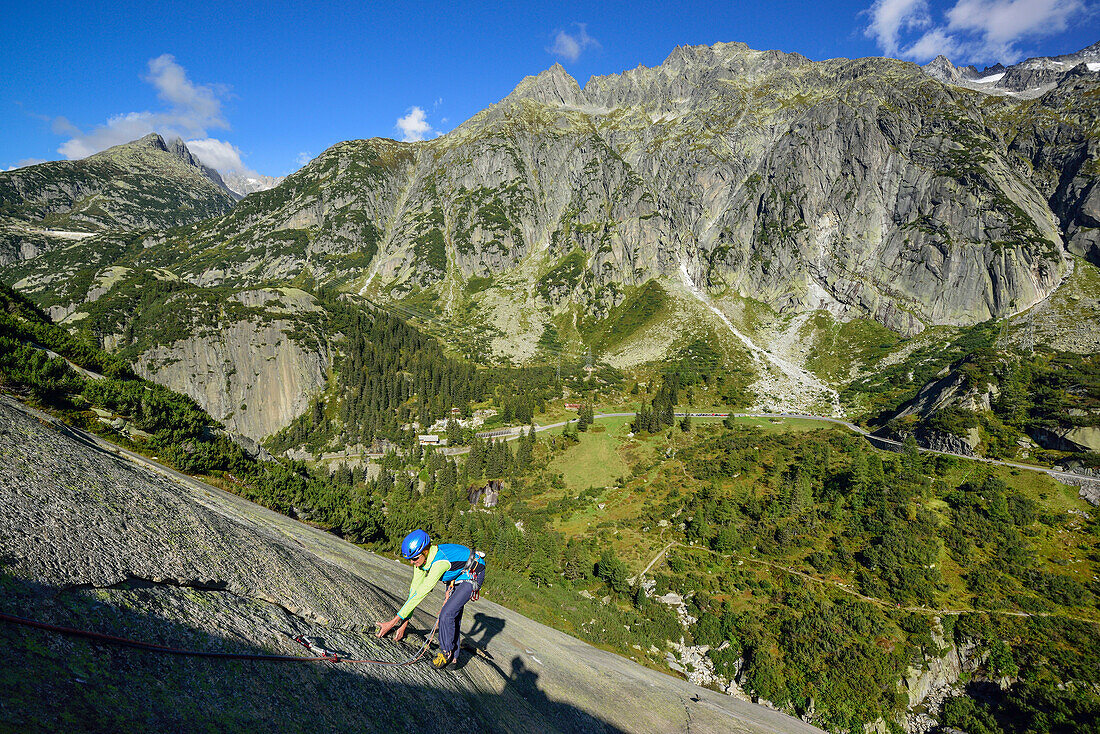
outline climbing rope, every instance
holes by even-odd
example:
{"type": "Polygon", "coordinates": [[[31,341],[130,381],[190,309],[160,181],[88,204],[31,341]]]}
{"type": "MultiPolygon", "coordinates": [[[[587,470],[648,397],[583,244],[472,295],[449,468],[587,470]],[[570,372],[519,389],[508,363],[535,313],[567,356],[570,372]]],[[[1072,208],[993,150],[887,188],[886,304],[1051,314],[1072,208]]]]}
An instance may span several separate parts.
{"type": "Polygon", "coordinates": [[[311,645],[304,637],[298,637],[294,639],[304,646],[307,650],[320,652],[321,656],[320,660],[327,660],[331,662],[361,663],[388,666],[406,666],[418,661],[424,655],[431,643],[438,628],[438,618],[429,635],[425,638],[425,642],[415,656],[407,660],[398,662],[382,661],[370,659],[357,659],[341,658],[336,653],[311,645]]]}
{"type": "Polygon", "coordinates": [[[85,630],[61,626],[7,614],[0,613],[0,621],[87,639],[102,643],[128,647],[147,651],[180,656],[235,660],[281,662],[304,662],[359,663],[392,666],[405,666],[413,664],[424,656],[438,627],[438,620],[417,654],[405,661],[392,662],[369,659],[353,659],[341,657],[336,653],[313,646],[301,636],[294,639],[308,650],[320,652],[318,656],[306,657],[287,655],[213,652],[183,649],[85,630]]]}

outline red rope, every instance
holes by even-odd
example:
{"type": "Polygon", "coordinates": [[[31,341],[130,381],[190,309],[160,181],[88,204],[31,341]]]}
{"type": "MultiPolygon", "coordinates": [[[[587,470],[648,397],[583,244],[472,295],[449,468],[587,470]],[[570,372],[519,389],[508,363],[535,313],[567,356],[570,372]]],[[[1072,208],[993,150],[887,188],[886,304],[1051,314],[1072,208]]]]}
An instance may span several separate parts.
{"type": "MultiPolygon", "coordinates": [[[[0,621],[83,638],[107,644],[124,646],[147,651],[182,656],[236,660],[282,662],[330,662],[363,663],[400,666],[409,665],[419,660],[427,649],[437,626],[439,620],[417,655],[404,662],[390,662],[367,659],[353,659],[341,658],[335,654],[326,652],[320,656],[306,657],[287,655],[212,652],[183,649],[90,631],[61,626],[6,614],[0,612],[0,621]]],[[[308,643],[301,639],[297,640],[308,649],[312,649],[308,643]]]]}
{"type": "MultiPolygon", "coordinates": [[[[378,665],[395,666],[406,666],[418,661],[424,654],[431,643],[439,623],[438,619],[427,637],[423,645],[415,656],[407,660],[398,662],[382,661],[370,659],[353,659],[341,658],[333,653],[325,652],[325,656],[320,659],[335,662],[362,663],[378,665]]],[[[310,651],[314,648],[303,638],[300,637],[295,639],[310,651]]]]}

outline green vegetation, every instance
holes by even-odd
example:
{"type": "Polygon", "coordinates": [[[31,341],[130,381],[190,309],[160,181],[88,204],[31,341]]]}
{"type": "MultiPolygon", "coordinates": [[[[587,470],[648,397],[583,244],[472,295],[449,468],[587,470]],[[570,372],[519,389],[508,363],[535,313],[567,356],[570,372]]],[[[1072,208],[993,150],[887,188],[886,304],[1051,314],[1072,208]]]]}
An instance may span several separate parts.
{"type": "MultiPolygon", "coordinates": [[[[515,247],[523,244],[523,236],[517,224],[530,209],[532,204],[530,192],[524,182],[517,179],[493,189],[481,187],[471,190],[461,189],[455,193],[453,201],[456,225],[453,237],[456,249],[461,253],[470,253],[477,249],[481,251],[501,251],[505,249],[504,240],[510,240],[515,247]],[[481,242],[475,243],[471,237],[480,229],[481,242]]],[[[524,167],[521,157],[510,146],[501,146],[521,171],[524,167]]]]}
{"type": "MultiPolygon", "coordinates": [[[[562,397],[562,384],[582,384],[579,364],[566,365],[559,380],[557,369],[549,367],[509,368],[482,368],[448,355],[438,342],[383,311],[354,305],[328,291],[320,295],[321,310],[301,317],[313,332],[342,335],[333,378],[324,395],[305,413],[269,440],[270,449],[277,452],[303,445],[318,453],[325,446],[368,445],[381,438],[407,448],[415,444],[417,431],[410,425],[414,422],[423,429],[452,415],[452,408],[469,418],[475,405],[494,405],[503,424],[529,423],[550,399],[562,397]]],[[[604,384],[615,385],[622,380],[613,370],[603,370],[604,384]]]]}
{"type": "MultiPolygon", "coordinates": [[[[623,343],[648,324],[665,309],[668,297],[661,285],[654,280],[649,280],[639,288],[631,290],[621,304],[613,308],[607,317],[586,330],[589,343],[596,353],[604,353],[623,343]]],[[[570,259],[574,258],[573,264],[578,265],[575,257],[581,254],[575,250],[553,271],[543,279],[548,293],[554,288],[569,282],[575,283],[581,270],[570,268],[568,273],[563,271],[570,259]],[[546,280],[556,273],[552,282],[546,280]],[[569,281],[569,277],[574,277],[574,281],[569,281]]],[[[579,262],[579,266],[583,269],[584,262],[582,257],[579,262]]]]}
{"type": "Polygon", "coordinates": [[[581,281],[587,267],[587,257],[580,249],[574,249],[560,260],[548,273],[539,280],[537,287],[538,292],[548,301],[557,302],[565,295],[573,290],[581,281]]]}
{"type": "MultiPolygon", "coordinates": [[[[1075,617],[1097,620],[1093,574],[1096,524],[1065,513],[1049,480],[997,472],[959,459],[875,452],[857,437],[835,430],[788,430],[787,422],[755,421],[756,429],[728,420],[729,427],[701,423],[689,432],[664,428],[650,438],[599,422],[605,431],[564,436],[536,452],[532,470],[514,479],[499,512],[521,520],[526,528],[545,527],[560,533],[558,567],[564,584],[613,599],[593,625],[602,631],[637,615],[669,610],[625,582],[670,540],[680,542],[652,572],[659,593],[672,589],[688,599],[688,612],[699,619],[688,631],[696,644],[709,644],[716,671],[732,676],[737,660],[743,660],[742,687],[800,714],[813,699],[818,723],[833,731],[860,730],[864,723],[892,715],[906,703],[898,682],[907,669],[943,652],[930,638],[935,609],[977,610],[943,618],[946,640],[990,650],[989,675],[1020,666],[1044,695],[1057,697],[1056,681],[1097,681],[1095,627],[1075,617]],[[619,465],[619,478],[588,482],[577,466],[619,465]],[[1074,565],[1059,567],[1047,544],[1056,538],[1069,544],[1074,565]],[[1001,611],[1052,613],[1050,617],[1005,617],[1001,611]],[[850,588],[880,601],[866,602],[851,594],[850,588]],[[577,564],[571,546],[585,559],[577,564]]],[[[562,611],[564,591],[522,595],[524,612],[585,636],[570,614],[562,611]]],[[[1080,711],[1098,704],[1095,694],[1078,688],[1080,711]]],[[[630,644],[649,645],[652,638],[640,631],[630,644]]]]}
{"type": "Polygon", "coordinates": [[[465,289],[468,294],[472,295],[487,289],[493,285],[493,279],[488,277],[473,276],[466,282],[465,289]]]}
{"type": "Polygon", "coordinates": [[[425,219],[424,226],[428,228],[412,240],[416,266],[426,269],[417,273],[414,277],[415,282],[423,284],[439,279],[446,270],[447,264],[446,246],[442,230],[444,223],[442,209],[436,206],[425,219]]]}
{"type": "Polygon", "coordinates": [[[827,313],[817,312],[809,322],[817,337],[809,346],[806,367],[815,374],[833,383],[846,383],[850,380],[849,370],[853,364],[865,365],[872,367],[896,347],[899,340],[896,334],[875,321],[864,319],[856,319],[840,323],[833,320],[827,313]]]}
{"type": "MultiPolygon", "coordinates": [[[[930,382],[946,367],[977,350],[991,347],[1002,324],[991,320],[959,331],[953,335],[937,332],[934,338],[926,332],[917,338],[919,346],[909,351],[903,360],[855,380],[841,391],[840,397],[844,404],[863,404],[875,411],[878,418],[871,418],[870,423],[879,422],[895,412],[902,404],[915,396],[920,389],[930,382]]],[[[872,366],[866,365],[863,370],[870,373],[872,366]]]]}
{"type": "Polygon", "coordinates": [[[997,458],[1019,458],[1022,438],[1031,437],[1050,447],[1025,457],[1049,465],[1075,459],[1086,466],[1100,466],[1100,456],[1091,451],[1073,451],[1067,443],[1058,448],[1056,431],[1100,426],[1100,356],[1059,352],[1042,349],[1028,355],[980,347],[953,364],[951,370],[952,379],[959,381],[957,389],[959,395],[991,395],[989,411],[976,411],[963,408],[956,401],[940,407],[922,420],[922,426],[963,437],[973,429],[979,429],[985,455],[997,458]]]}

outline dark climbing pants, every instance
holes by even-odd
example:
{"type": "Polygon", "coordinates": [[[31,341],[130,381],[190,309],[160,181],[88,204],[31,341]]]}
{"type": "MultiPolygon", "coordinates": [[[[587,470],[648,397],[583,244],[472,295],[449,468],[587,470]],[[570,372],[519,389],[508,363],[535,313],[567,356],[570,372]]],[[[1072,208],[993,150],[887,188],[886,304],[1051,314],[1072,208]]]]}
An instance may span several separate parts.
{"type": "MultiPolygon", "coordinates": [[[[464,605],[470,600],[473,590],[473,585],[469,583],[458,583],[454,587],[449,597],[443,606],[439,616],[440,649],[454,660],[458,645],[459,633],[464,605]]],[[[478,581],[479,585],[484,582],[485,566],[481,564],[478,571],[478,581]]]]}

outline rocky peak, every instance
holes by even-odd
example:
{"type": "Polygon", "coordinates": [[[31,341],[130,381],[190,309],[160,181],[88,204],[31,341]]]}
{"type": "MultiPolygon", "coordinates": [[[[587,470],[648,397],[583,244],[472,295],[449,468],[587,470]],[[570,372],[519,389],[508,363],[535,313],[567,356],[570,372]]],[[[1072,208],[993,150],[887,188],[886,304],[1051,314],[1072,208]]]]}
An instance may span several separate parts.
{"type": "Polygon", "coordinates": [[[190,152],[182,138],[177,136],[173,140],[168,148],[168,152],[170,152],[185,163],[194,166],[201,166],[201,164],[195,156],[190,152]]]}
{"type": "Polygon", "coordinates": [[[1062,56],[1054,57],[1055,59],[1062,60],[1068,58],[1073,58],[1082,60],[1089,59],[1100,59],[1100,41],[1099,41],[1089,46],[1082,49],[1073,54],[1062,56]]]}
{"type": "Polygon", "coordinates": [[[1087,76],[1096,76],[1098,72],[1093,70],[1095,63],[1091,65],[1085,61],[1080,61],[1067,72],[1062,78],[1059,83],[1066,82],[1076,77],[1087,76]]]}
{"type": "Polygon", "coordinates": [[[205,164],[192,153],[181,138],[177,136],[165,149],[176,157],[186,165],[200,170],[204,176],[219,188],[237,200],[244,197],[229,187],[217,170],[205,164]]]}
{"type": "Polygon", "coordinates": [[[942,54],[937,56],[934,60],[921,67],[924,72],[929,76],[942,82],[947,83],[957,84],[961,77],[960,73],[948,58],[942,54]]]}
{"type": "Polygon", "coordinates": [[[787,53],[776,50],[757,51],[741,42],[722,42],[707,46],[678,46],[673,50],[659,68],[667,72],[706,71],[726,70],[741,75],[754,75],[766,72],[779,67],[800,65],[810,61],[798,53],[787,53]]]}
{"type": "Polygon", "coordinates": [[[170,152],[169,147],[162,136],[154,132],[135,140],[105,149],[88,157],[90,159],[97,159],[110,158],[120,153],[131,151],[137,152],[147,150],[166,152],[170,152]]]}
{"type": "Polygon", "coordinates": [[[559,62],[535,76],[527,76],[519,83],[507,99],[527,99],[554,106],[565,105],[574,105],[582,102],[583,94],[578,83],[564,68],[559,62]]]}

